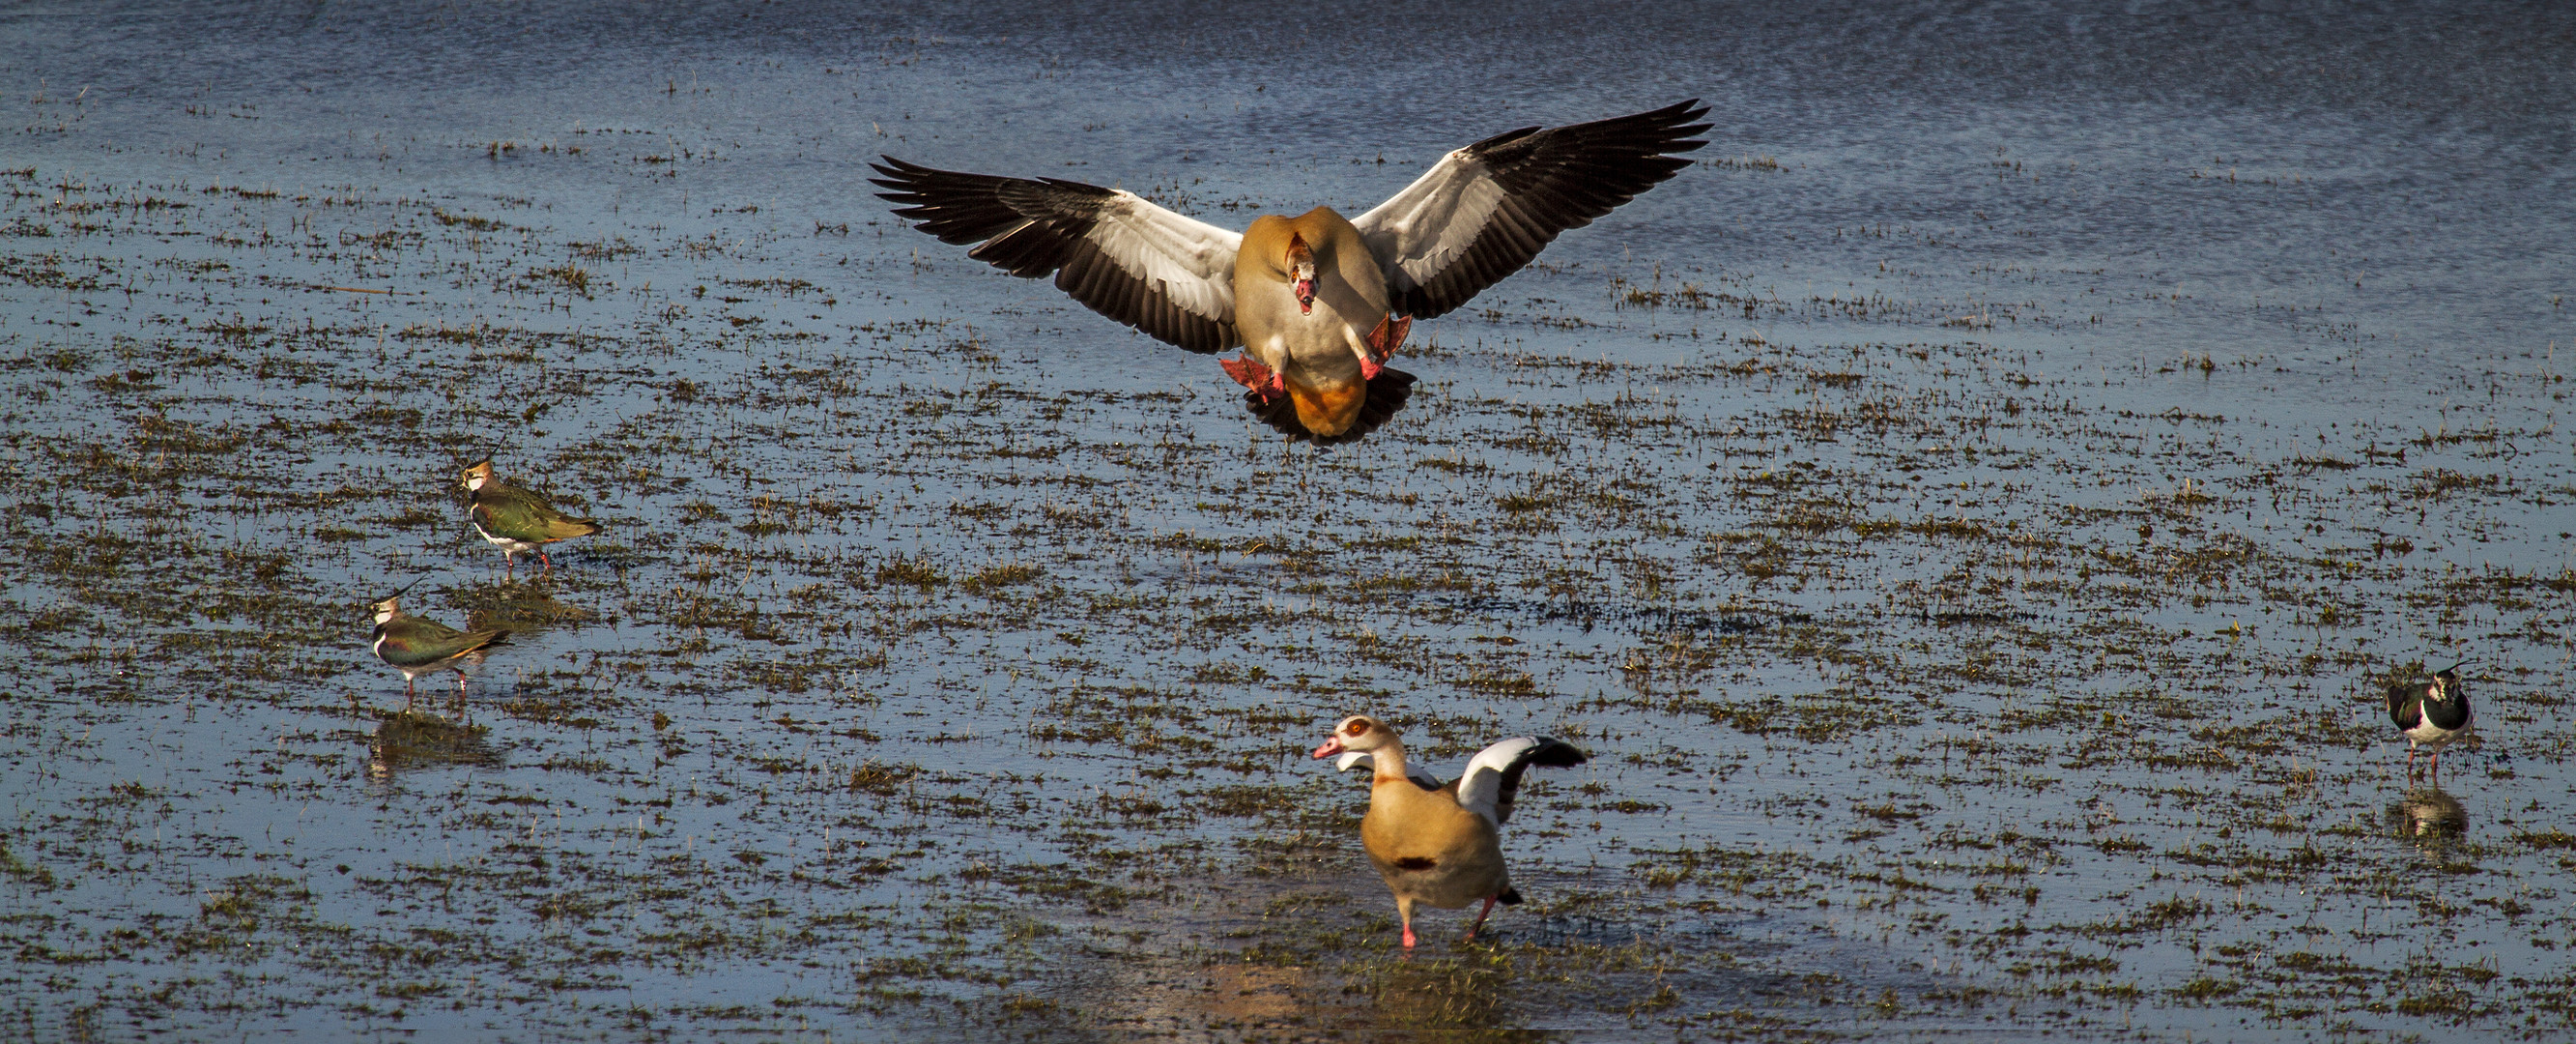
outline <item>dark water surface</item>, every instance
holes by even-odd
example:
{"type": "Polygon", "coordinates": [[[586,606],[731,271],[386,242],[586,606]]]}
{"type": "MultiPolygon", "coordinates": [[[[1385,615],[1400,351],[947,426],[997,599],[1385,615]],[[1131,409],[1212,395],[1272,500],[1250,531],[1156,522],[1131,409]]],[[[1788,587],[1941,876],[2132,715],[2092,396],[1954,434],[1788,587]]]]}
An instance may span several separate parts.
{"type": "Polygon", "coordinates": [[[2560,427],[2576,227],[2576,17],[2559,5],[2277,9],[1583,7],[738,5],[693,12],[518,4],[23,6],[0,12],[0,595],[2,1036],[8,1039],[1479,1039],[2564,1039],[2574,1030],[2576,434],[2560,427]],[[1317,452],[1252,423],[1213,361],[1160,346],[892,221],[862,178],[870,157],[1123,185],[1210,221],[1376,203],[1449,149],[1511,126],[1602,118],[1690,97],[1713,106],[1701,161],[1452,315],[1415,328],[1413,404],[1365,443],[1317,452]],[[1585,768],[1536,774],[1506,841],[1526,904],[1473,945],[1440,913],[1410,956],[1355,840],[1364,787],[1303,756],[1342,714],[1383,715],[1445,771],[1492,738],[1547,732],[1593,752],[1585,768]],[[449,718],[367,654],[363,603],[417,579],[406,604],[437,619],[520,631],[473,677],[471,713],[449,718]],[[453,498],[455,468],[482,455],[608,526],[542,576],[504,574],[453,498]],[[2410,787],[2377,691],[2390,673],[2465,659],[2483,741],[2410,787]]]}

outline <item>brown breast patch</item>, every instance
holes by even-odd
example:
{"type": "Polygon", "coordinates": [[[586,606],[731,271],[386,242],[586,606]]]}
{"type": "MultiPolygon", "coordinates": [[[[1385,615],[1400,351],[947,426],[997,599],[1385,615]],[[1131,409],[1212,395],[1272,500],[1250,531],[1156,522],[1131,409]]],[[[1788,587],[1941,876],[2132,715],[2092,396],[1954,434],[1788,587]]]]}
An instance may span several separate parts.
{"type": "Polygon", "coordinates": [[[1411,871],[1426,871],[1434,868],[1437,864],[1436,859],[1425,857],[1408,857],[1394,860],[1393,864],[1400,869],[1411,871]]]}

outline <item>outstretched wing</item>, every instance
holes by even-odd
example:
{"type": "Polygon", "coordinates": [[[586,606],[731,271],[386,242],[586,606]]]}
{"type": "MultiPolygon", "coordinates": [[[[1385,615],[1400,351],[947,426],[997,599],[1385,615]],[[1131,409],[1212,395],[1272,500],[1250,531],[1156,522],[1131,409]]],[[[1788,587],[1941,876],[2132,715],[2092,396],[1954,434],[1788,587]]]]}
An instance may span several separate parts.
{"type": "Polygon", "coordinates": [[[1352,222],[1389,277],[1393,312],[1428,319],[1458,308],[1480,291],[1521,269],[1562,231],[1583,226],[1686,167],[1689,161],[1674,156],[1706,145],[1689,137],[1708,130],[1711,124],[1692,122],[1709,111],[1694,99],[1649,112],[1551,129],[1527,127],[1505,132],[1451,152],[1414,183],[1352,222]]]}
{"type": "Polygon", "coordinates": [[[1585,763],[1587,756],[1569,744],[1547,737],[1521,737],[1495,743],[1473,757],[1458,784],[1458,804],[1479,814],[1497,826],[1508,820],[1521,775],[1531,764],[1565,768],[1585,763]]]}
{"type": "Polygon", "coordinates": [[[939,170],[888,157],[871,167],[882,176],[871,183],[890,190],[879,196],[898,205],[894,213],[949,244],[977,244],[968,255],[1026,279],[1054,273],[1057,287],[1096,312],[1193,352],[1212,353],[1240,343],[1233,321],[1232,271],[1242,235],[1167,210],[1131,193],[1067,180],[1010,178],[939,170]]]}

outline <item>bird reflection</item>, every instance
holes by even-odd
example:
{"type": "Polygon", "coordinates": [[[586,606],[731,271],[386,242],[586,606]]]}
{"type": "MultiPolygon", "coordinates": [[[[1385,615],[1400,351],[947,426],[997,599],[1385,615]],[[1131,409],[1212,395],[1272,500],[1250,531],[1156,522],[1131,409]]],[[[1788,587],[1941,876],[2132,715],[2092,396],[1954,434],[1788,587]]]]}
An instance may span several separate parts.
{"type": "Polygon", "coordinates": [[[1362,1039],[1523,1039],[1510,1010],[1509,972],[1488,961],[1422,960],[1407,952],[1390,961],[1365,961],[1342,967],[1340,975],[1320,974],[1310,967],[1230,962],[1196,966],[1174,963],[1147,966],[1120,978],[1117,1022],[1176,1044],[1210,1044],[1278,1036],[1282,1039],[1318,1039],[1355,1032],[1362,1039]]]}
{"type": "Polygon", "coordinates": [[[1118,991],[1125,999],[1116,1018],[1140,1032],[1182,1044],[1210,1044],[1243,1039],[1243,1030],[1298,1030],[1313,1032],[1344,1019],[1316,1003],[1318,992],[1304,968],[1241,963],[1216,963],[1199,969],[1166,963],[1138,976],[1123,976],[1118,991]]]}
{"type": "Polygon", "coordinates": [[[459,588],[453,595],[454,601],[468,609],[468,628],[473,629],[500,628],[520,633],[559,627],[576,627],[599,618],[593,610],[556,600],[553,584],[534,580],[526,582],[509,582],[474,584],[459,588]]]}
{"type": "Polygon", "coordinates": [[[487,728],[453,722],[431,715],[408,710],[382,715],[376,734],[370,739],[367,775],[372,780],[383,780],[404,769],[443,765],[499,765],[500,758],[487,741],[487,728]]]}
{"type": "Polygon", "coordinates": [[[2447,852],[2456,849],[2465,837],[2468,819],[2464,806],[2453,796],[2435,787],[2423,787],[2411,791],[2388,808],[2387,815],[2392,835],[2402,840],[2410,841],[2427,854],[2447,852]]]}
{"type": "Polygon", "coordinates": [[[1355,983],[1373,999],[1378,1026],[1404,1035],[1466,1031],[1510,1037],[1517,1026],[1509,1001],[1513,994],[1511,969],[1507,962],[1465,961],[1399,961],[1372,968],[1355,983]]]}

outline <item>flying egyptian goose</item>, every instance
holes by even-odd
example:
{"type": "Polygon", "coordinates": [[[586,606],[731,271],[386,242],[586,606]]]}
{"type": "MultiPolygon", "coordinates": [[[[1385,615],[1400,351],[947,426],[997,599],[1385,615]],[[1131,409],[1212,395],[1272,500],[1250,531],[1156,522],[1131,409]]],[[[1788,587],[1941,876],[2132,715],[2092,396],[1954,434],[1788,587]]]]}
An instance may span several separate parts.
{"type": "Polygon", "coordinates": [[[2438,782],[2438,760],[2441,749],[2468,732],[2473,718],[2466,690],[2455,673],[2464,662],[2438,672],[2427,681],[2399,681],[2388,686],[2385,696],[2391,719],[2409,741],[2408,778],[2413,779],[2413,761],[2419,748],[2431,751],[2432,776],[2438,782]]]}
{"type": "Polygon", "coordinates": [[[542,545],[600,532],[603,527],[591,520],[573,518],[557,509],[541,495],[496,480],[490,459],[465,467],[460,480],[468,495],[470,517],[479,534],[505,552],[505,571],[514,564],[515,553],[537,552],[546,570],[551,571],[551,562],[542,545]]]}
{"type": "Polygon", "coordinates": [[[1446,784],[1406,764],[1396,733],[1371,717],[1355,716],[1343,720],[1312,756],[1317,759],[1338,755],[1337,770],[1346,771],[1365,757],[1373,763],[1370,807],[1361,824],[1363,847],[1395,897],[1403,927],[1403,946],[1414,948],[1413,907],[1418,902],[1446,909],[1460,909],[1481,898],[1485,904],[1464,939],[1472,940],[1496,904],[1516,905],[1522,902],[1505,869],[1497,828],[1508,819],[1521,774],[1532,764],[1561,768],[1583,764],[1587,756],[1570,745],[1550,738],[1514,738],[1491,745],[1471,759],[1460,780],[1446,784]]]}
{"type": "Polygon", "coordinates": [[[1407,335],[1411,321],[1444,315],[1527,264],[1562,231],[1585,225],[1689,165],[1675,155],[1700,148],[1706,110],[1695,99],[1648,112],[1565,127],[1513,129],[1453,151],[1392,198],[1353,219],[1322,205],[1298,217],[1261,216],[1240,234],[1181,215],[1128,192],[1056,178],[1024,179],[938,170],[887,156],[872,166],[896,214],[951,245],[977,244],[968,254],[1022,278],[1055,274],[1056,287],[1103,315],[1193,353],[1215,353],[1240,345],[1245,356],[1221,362],[1256,416],[1291,438],[1330,444],[1356,440],[1389,418],[1409,397],[1413,376],[1382,366],[1407,335]]]}
{"type": "Polygon", "coordinates": [[[481,662],[484,654],[491,646],[501,643],[511,632],[500,630],[462,632],[435,621],[401,612],[398,602],[401,591],[371,605],[375,624],[372,637],[372,651],[385,663],[401,672],[406,680],[407,704],[416,697],[416,678],[448,669],[457,671],[459,703],[465,699],[464,667],[481,662]]]}

